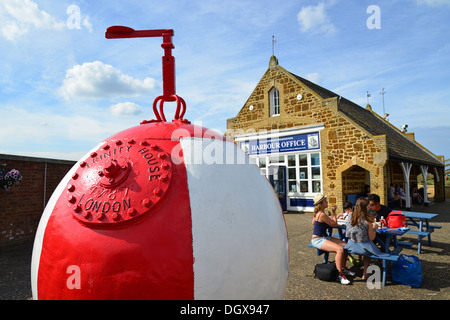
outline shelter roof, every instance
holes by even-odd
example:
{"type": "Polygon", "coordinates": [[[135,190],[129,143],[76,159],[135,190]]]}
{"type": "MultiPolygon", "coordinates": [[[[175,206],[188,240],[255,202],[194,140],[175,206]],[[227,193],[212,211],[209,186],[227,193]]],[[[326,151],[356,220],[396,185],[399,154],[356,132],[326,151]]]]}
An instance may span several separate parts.
{"type": "Polygon", "coordinates": [[[433,154],[415,142],[411,140],[400,131],[387,121],[380,117],[370,110],[366,109],[343,97],[306,79],[289,72],[295,78],[324,99],[334,98],[338,98],[338,110],[344,114],[354,122],[374,136],[381,135],[386,135],[389,159],[396,161],[405,161],[420,164],[424,164],[432,166],[444,166],[444,164],[433,154]]]}

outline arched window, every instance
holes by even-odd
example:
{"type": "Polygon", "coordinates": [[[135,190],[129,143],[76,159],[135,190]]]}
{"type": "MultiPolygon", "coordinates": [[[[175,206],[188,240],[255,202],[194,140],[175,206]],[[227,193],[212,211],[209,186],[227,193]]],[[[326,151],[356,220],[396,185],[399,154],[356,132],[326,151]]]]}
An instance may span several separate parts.
{"type": "Polygon", "coordinates": [[[270,116],[272,116],[279,115],[280,113],[279,94],[279,92],[277,88],[272,88],[269,93],[270,105],[270,116]]]}

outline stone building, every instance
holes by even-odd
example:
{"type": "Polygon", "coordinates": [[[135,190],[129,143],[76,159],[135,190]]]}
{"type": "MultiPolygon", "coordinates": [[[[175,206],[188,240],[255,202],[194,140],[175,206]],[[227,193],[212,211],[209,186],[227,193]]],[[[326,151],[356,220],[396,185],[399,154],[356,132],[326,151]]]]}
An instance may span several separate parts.
{"type": "MultiPolygon", "coordinates": [[[[444,177],[444,159],[432,153],[416,141],[413,133],[402,132],[373,111],[369,105],[364,108],[331,91],[289,72],[279,65],[276,57],[272,56],[267,70],[236,117],[227,120],[227,136],[235,141],[256,163],[271,182],[279,196],[283,209],[291,211],[313,211],[313,196],[319,193],[327,194],[330,205],[337,204],[341,211],[344,200],[348,198],[355,200],[356,195],[361,194],[365,185],[370,185],[371,192],[379,195],[382,203],[387,204],[387,194],[390,183],[403,185],[406,193],[406,209],[411,207],[410,188],[411,184],[417,181],[417,175],[434,174],[435,188],[434,201],[445,201],[444,177]]],[[[426,184],[423,191],[427,197],[426,184]]]]}

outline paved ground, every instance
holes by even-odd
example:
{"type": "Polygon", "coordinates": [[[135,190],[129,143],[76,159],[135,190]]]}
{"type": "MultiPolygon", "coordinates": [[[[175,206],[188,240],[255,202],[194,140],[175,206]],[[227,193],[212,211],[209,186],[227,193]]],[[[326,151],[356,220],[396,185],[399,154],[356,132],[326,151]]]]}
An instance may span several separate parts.
{"type": "Polygon", "coordinates": [[[30,299],[32,295],[31,293],[30,274],[31,266],[32,242],[30,241],[23,244],[6,247],[0,247],[0,300],[19,300],[30,299]]]}
{"type": "MultiPolygon", "coordinates": [[[[368,289],[366,283],[361,279],[362,269],[353,267],[348,261],[346,265],[357,273],[351,284],[345,286],[338,283],[323,282],[314,278],[312,272],[315,264],[322,262],[322,257],[318,257],[314,249],[306,247],[310,241],[312,230],[311,220],[312,214],[301,214],[287,213],[285,218],[288,231],[290,250],[290,273],[285,296],[286,300],[304,300],[328,299],[357,300],[398,299],[431,300],[450,300],[450,201],[443,203],[433,204],[428,207],[414,207],[414,211],[439,213],[438,217],[433,220],[433,224],[440,224],[443,227],[432,234],[433,246],[422,245],[422,252],[419,256],[422,261],[423,277],[423,285],[419,288],[413,288],[392,282],[389,276],[386,286],[379,289],[368,289]]],[[[0,247],[0,300],[22,300],[31,298],[30,273],[32,242],[8,247],[0,247]]],[[[410,255],[417,255],[417,238],[412,236],[404,236],[401,240],[414,242],[412,249],[404,249],[402,253],[410,255]]],[[[330,260],[334,260],[334,254],[330,254],[330,260]]]]}
{"type": "MultiPolygon", "coordinates": [[[[353,280],[351,285],[342,285],[338,283],[324,282],[314,278],[313,273],[314,265],[322,262],[323,256],[317,256],[316,250],[306,247],[310,240],[312,232],[312,214],[284,214],[288,231],[290,251],[290,268],[288,285],[284,298],[288,300],[307,299],[314,299],[375,300],[379,299],[394,300],[410,299],[421,300],[450,300],[450,200],[443,203],[433,204],[427,207],[417,206],[411,211],[439,213],[439,216],[432,220],[432,224],[441,225],[442,229],[437,229],[431,236],[433,246],[428,247],[426,239],[422,240],[421,255],[417,254],[417,236],[405,235],[399,239],[415,243],[412,247],[403,250],[402,254],[419,256],[422,262],[423,282],[421,288],[415,288],[392,282],[391,277],[387,277],[387,285],[378,289],[368,289],[366,282],[361,279],[363,269],[354,267],[348,260],[346,266],[358,274],[353,280]]],[[[330,254],[330,260],[334,261],[334,254],[330,254]]]]}

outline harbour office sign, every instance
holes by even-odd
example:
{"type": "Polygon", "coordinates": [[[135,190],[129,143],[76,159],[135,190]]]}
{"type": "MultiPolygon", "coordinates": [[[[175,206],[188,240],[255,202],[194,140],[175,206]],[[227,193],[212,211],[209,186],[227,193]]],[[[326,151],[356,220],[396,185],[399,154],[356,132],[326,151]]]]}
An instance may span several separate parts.
{"type": "Polygon", "coordinates": [[[270,154],[291,152],[302,151],[315,150],[320,149],[320,144],[319,135],[318,131],[313,133],[303,134],[281,137],[270,138],[262,140],[250,140],[248,143],[248,147],[249,155],[253,155],[270,154]]]}

